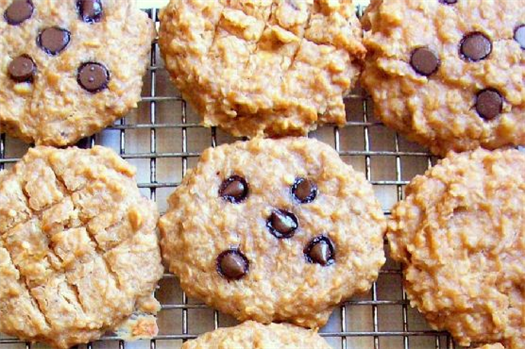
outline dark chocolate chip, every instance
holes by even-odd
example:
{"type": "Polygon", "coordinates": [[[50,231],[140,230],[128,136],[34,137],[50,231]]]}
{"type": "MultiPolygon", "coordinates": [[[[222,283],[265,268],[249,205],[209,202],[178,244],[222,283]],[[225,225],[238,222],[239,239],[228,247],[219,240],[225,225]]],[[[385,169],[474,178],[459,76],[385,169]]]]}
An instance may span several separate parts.
{"type": "Polygon", "coordinates": [[[77,76],[77,81],[81,87],[89,92],[94,93],[101,91],[107,88],[110,80],[110,74],[106,67],[99,63],[93,62],[89,62],[81,65],[78,71],[77,76]]]}
{"type": "Polygon", "coordinates": [[[334,246],[332,242],[328,237],[324,236],[318,236],[311,241],[307,246],[304,251],[305,256],[307,261],[311,263],[316,263],[325,266],[332,265],[335,261],[335,251],[334,246]]]}
{"type": "Polygon", "coordinates": [[[460,46],[460,52],[463,58],[473,62],[477,62],[487,58],[491,54],[492,50],[492,43],[490,39],[482,33],[478,32],[474,32],[467,35],[462,39],[460,46]]]}
{"type": "Polygon", "coordinates": [[[425,47],[421,47],[413,51],[410,62],[411,65],[416,72],[424,76],[429,76],[437,72],[441,64],[440,58],[438,56],[434,51],[430,49],[425,47]]]}
{"type": "Polygon", "coordinates": [[[71,33],[67,30],[62,28],[56,27],[51,27],[43,30],[39,35],[37,41],[38,45],[48,54],[53,56],[57,55],[67,48],[70,42],[71,38],[71,33]]]}
{"type": "Polygon", "coordinates": [[[101,21],[103,14],[103,9],[102,4],[100,0],[77,0],[77,9],[82,21],[91,24],[96,23],[101,21]]]}
{"type": "Polygon", "coordinates": [[[248,195],[249,188],[246,180],[242,177],[235,175],[223,181],[219,189],[219,196],[228,201],[232,203],[237,204],[245,200],[248,195]]]}
{"type": "Polygon", "coordinates": [[[447,5],[451,5],[456,4],[458,0],[439,0],[439,2],[447,5]]]}
{"type": "Polygon", "coordinates": [[[525,25],[520,25],[522,26],[517,27],[514,34],[514,38],[520,45],[523,50],[525,50],[525,25]]]}
{"type": "Polygon", "coordinates": [[[29,55],[23,55],[16,58],[11,61],[8,67],[8,71],[10,78],[14,81],[18,83],[27,82],[32,82],[37,69],[36,64],[29,55]]]}
{"type": "Polygon", "coordinates": [[[310,203],[316,198],[318,191],[316,184],[310,180],[302,178],[297,179],[292,187],[292,192],[293,196],[298,202],[303,204],[310,203]]]}
{"type": "Polygon", "coordinates": [[[478,93],[476,103],[476,109],[481,118],[488,120],[491,120],[495,118],[502,112],[503,106],[503,98],[501,94],[497,91],[493,89],[487,89],[478,93]]]}
{"type": "Polygon", "coordinates": [[[238,280],[245,276],[248,273],[249,265],[248,259],[237,249],[231,249],[221,253],[217,259],[217,270],[221,276],[229,280],[238,280]]]}
{"type": "Polygon", "coordinates": [[[8,24],[13,25],[18,25],[29,19],[32,15],[34,11],[34,6],[31,0],[14,0],[4,13],[4,17],[8,24]]]}
{"type": "Polygon", "coordinates": [[[274,210],[270,216],[267,221],[267,226],[271,233],[278,239],[289,238],[293,236],[298,227],[298,220],[296,216],[292,213],[282,210],[274,210]]]}

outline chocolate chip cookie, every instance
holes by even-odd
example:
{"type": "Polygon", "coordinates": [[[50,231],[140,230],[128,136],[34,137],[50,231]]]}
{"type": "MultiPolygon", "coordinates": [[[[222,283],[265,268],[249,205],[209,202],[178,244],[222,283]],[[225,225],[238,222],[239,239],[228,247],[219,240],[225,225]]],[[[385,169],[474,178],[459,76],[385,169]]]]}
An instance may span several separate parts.
{"type": "Polygon", "coordinates": [[[417,176],[407,188],[407,197],[394,208],[387,236],[390,243],[392,257],[404,265],[405,286],[412,305],[420,310],[434,328],[448,330],[460,345],[467,346],[471,344],[501,343],[508,348],[525,348],[525,296],[523,290],[525,277],[525,155],[515,150],[489,151],[480,149],[473,152],[458,154],[452,153],[423,176],[417,176]]]}
{"type": "Polygon", "coordinates": [[[355,84],[360,73],[362,60],[366,53],[362,41],[362,32],[352,0],[238,0],[230,1],[172,0],[160,14],[161,26],[159,43],[168,70],[175,84],[202,117],[205,126],[219,126],[236,136],[265,136],[304,135],[309,131],[315,129],[318,123],[335,123],[341,125],[347,122],[343,98],[355,84]]]}
{"type": "Polygon", "coordinates": [[[73,144],[82,138],[94,134],[123,116],[137,106],[142,88],[142,79],[149,61],[149,53],[155,30],[152,22],[145,13],[134,7],[132,0],[0,0],[0,86],[0,130],[30,143],[59,146],[73,144]]]}
{"type": "Polygon", "coordinates": [[[230,349],[234,348],[239,349],[307,349],[331,349],[327,342],[316,333],[317,332],[288,324],[273,324],[265,325],[252,321],[248,321],[240,325],[228,328],[220,328],[214,331],[202,335],[195,340],[189,341],[183,344],[182,349],[230,349]]]}
{"type": "Polygon", "coordinates": [[[206,150],[196,168],[190,171],[170,199],[168,212],[160,221],[162,253],[171,271],[179,277],[182,287],[190,296],[202,299],[211,306],[242,320],[255,320],[260,322],[285,321],[312,328],[321,327],[326,323],[334,307],[357,293],[367,291],[378,276],[379,271],[385,260],[383,248],[383,235],[386,228],[384,215],[374,195],[372,187],[361,173],[356,172],[342,161],[332,148],[316,140],[304,138],[291,138],[276,140],[255,139],[248,142],[240,142],[206,150]]]}
{"type": "Polygon", "coordinates": [[[525,76],[525,7],[516,5],[514,0],[489,1],[479,0],[388,0],[374,0],[363,21],[366,30],[364,41],[369,53],[361,81],[374,100],[376,114],[383,122],[411,139],[429,147],[434,154],[445,155],[450,149],[458,152],[475,149],[480,146],[489,149],[525,144],[525,88],[523,83],[525,76]]]}
{"type": "Polygon", "coordinates": [[[0,332],[31,342],[44,342],[56,347],[65,348],[97,339],[107,331],[117,330],[130,338],[155,336],[157,331],[154,315],[159,310],[159,303],[151,296],[163,273],[156,229],[158,214],[155,204],[141,196],[133,177],[136,170],[107,148],[98,147],[86,151],[77,148],[59,149],[41,146],[31,150],[10,170],[0,173],[0,284],[0,332]]]}

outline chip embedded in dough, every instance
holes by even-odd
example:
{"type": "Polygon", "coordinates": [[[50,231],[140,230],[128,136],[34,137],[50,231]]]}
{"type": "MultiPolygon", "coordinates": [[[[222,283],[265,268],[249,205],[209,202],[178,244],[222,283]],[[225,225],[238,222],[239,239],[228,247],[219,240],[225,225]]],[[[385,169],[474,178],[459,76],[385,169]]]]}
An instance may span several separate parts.
{"type": "Polygon", "coordinates": [[[0,132],[5,132],[26,142],[40,145],[63,146],[74,144],[81,139],[94,134],[128,113],[139,101],[143,83],[142,78],[149,63],[149,55],[155,32],[153,23],[144,12],[135,7],[133,0],[0,0],[0,91],[0,132]]]}
{"type": "Polygon", "coordinates": [[[482,0],[374,0],[363,19],[365,45],[369,53],[362,78],[362,83],[372,97],[377,116],[388,126],[430,149],[435,154],[445,156],[449,150],[460,152],[479,148],[494,149],[507,146],[525,145],[525,12],[525,7],[516,5],[516,0],[486,1],[482,0]]]}
{"type": "Polygon", "coordinates": [[[355,171],[341,160],[334,149],[316,140],[305,138],[291,138],[275,140],[257,138],[247,142],[240,142],[206,150],[196,168],[190,171],[170,199],[168,213],[160,219],[162,253],[171,271],[179,277],[182,287],[190,296],[202,299],[211,306],[242,320],[254,320],[264,323],[282,321],[312,328],[323,327],[335,307],[355,294],[368,291],[384,263],[383,236],[386,225],[383,213],[371,186],[362,174],[355,171]]]}
{"type": "Polygon", "coordinates": [[[160,15],[161,24],[159,44],[168,70],[176,86],[202,117],[205,126],[219,126],[236,136],[301,136],[316,128],[317,124],[334,123],[342,126],[347,120],[343,98],[357,82],[366,51],[362,43],[362,32],[352,0],[172,0],[160,15]]]}
{"type": "Polygon", "coordinates": [[[248,321],[235,327],[223,328],[201,335],[197,339],[189,341],[183,344],[183,349],[285,349],[331,349],[327,342],[314,331],[288,324],[273,324],[265,325],[252,321],[248,321]]]}
{"type": "Polygon", "coordinates": [[[405,286],[412,305],[421,311],[433,327],[449,331],[460,345],[500,343],[509,348],[525,348],[525,298],[523,288],[525,281],[525,155],[515,150],[489,151],[480,149],[475,151],[461,154],[452,153],[423,176],[416,177],[407,188],[407,197],[394,208],[387,235],[390,244],[392,257],[404,265],[405,286]]]}
{"type": "Polygon", "coordinates": [[[44,342],[56,347],[65,348],[99,339],[106,331],[115,331],[123,326],[122,333],[134,337],[150,337],[156,335],[156,324],[152,317],[158,310],[160,304],[151,296],[163,273],[156,229],[158,214],[155,204],[141,196],[134,179],[135,169],[110,150],[102,147],[84,151],[77,148],[59,149],[41,146],[30,150],[12,169],[0,173],[0,287],[0,332],[31,342],[44,342]],[[126,321],[131,315],[134,322],[126,321]]]}

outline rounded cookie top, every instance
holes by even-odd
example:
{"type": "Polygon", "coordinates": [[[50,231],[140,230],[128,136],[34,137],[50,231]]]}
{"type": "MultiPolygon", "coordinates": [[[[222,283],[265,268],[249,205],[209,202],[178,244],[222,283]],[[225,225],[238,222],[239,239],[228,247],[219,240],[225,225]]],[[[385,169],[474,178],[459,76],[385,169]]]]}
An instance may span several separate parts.
{"type": "Polygon", "coordinates": [[[326,341],[313,331],[289,324],[274,324],[265,325],[252,321],[248,321],[234,327],[224,328],[220,328],[202,335],[195,340],[191,340],[183,344],[183,349],[226,349],[231,348],[258,349],[276,349],[280,348],[295,349],[305,348],[312,349],[329,349],[331,348],[326,341]]]}
{"type": "Polygon", "coordinates": [[[512,0],[491,1],[477,0],[446,1],[442,0],[375,0],[362,21],[366,30],[364,42],[370,54],[363,73],[362,82],[374,100],[376,113],[384,123],[429,148],[434,154],[445,155],[449,150],[460,151],[473,150],[480,146],[491,149],[512,145],[525,144],[525,88],[523,84],[525,77],[525,9],[512,0]]]}
{"type": "Polygon", "coordinates": [[[330,123],[345,124],[346,116],[343,98],[355,84],[360,73],[360,64],[365,54],[362,38],[361,26],[356,16],[352,0],[264,0],[260,1],[246,0],[226,1],[172,0],[160,14],[161,24],[159,44],[167,67],[173,80],[184,96],[202,116],[206,126],[220,126],[236,136],[264,136],[303,135],[315,128],[317,123],[330,123]]]}
{"type": "Polygon", "coordinates": [[[451,154],[423,176],[417,176],[407,188],[407,197],[394,208],[387,236],[390,243],[392,257],[404,265],[405,286],[413,306],[417,307],[434,327],[448,330],[462,346],[499,342],[510,348],[521,348],[525,346],[524,327],[524,303],[523,286],[525,282],[525,264],[523,257],[525,250],[525,155],[515,150],[497,151],[480,150],[462,154],[451,154]]]}
{"type": "MultiPolygon", "coordinates": [[[[98,147],[88,150],[38,147],[31,150],[11,169],[0,173],[0,291],[0,332],[28,341],[46,342],[56,347],[68,347],[97,339],[107,331],[114,330],[136,311],[134,319],[148,313],[155,314],[158,304],[151,296],[163,272],[156,230],[158,215],[155,204],[141,196],[134,179],[135,169],[125,162],[109,149],[98,147]]],[[[155,331],[154,319],[150,323],[136,322],[138,328],[155,331]]]]}
{"type": "Polygon", "coordinates": [[[45,145],[63,146],[73,144],[82,138],[94,134],[123,116],[136,106],[140,98],[142,79],[149,61],[150,44],[154,37],[154,27],[147,14],[136,8],[131,0],[0,0],[0,86],[0,132],[6,132],[27,142],[45,145]]]}
{"type": "Polygon", "coordinates": [[[171,269],[180,279],[182,288],[190,295],[201,299],[210,305],[241,320],[253,319],[260,322],[285,321],[312,328],[324,326],[334,307],[357,292],[365,292],[370,288],[384,262],[383,239],[385,220],[372,188],[363,175],[344,163],[333,149],[318,141],[305,138],[291,138],[278,140],[257,139],[205,150],[199,163],[184,179],[182,184],[171,197],[168,213],[160,220],[162,254],[171,269]]]}

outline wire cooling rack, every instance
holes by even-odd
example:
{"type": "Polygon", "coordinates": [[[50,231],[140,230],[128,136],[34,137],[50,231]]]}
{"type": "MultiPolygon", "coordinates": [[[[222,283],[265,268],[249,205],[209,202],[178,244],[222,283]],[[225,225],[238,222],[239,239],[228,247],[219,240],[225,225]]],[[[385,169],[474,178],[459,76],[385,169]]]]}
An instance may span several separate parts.
{"type": "MultiPolygon", "coordinates": [[[[199,126],[199,118],[186,103],[172,85],[160,59],[158,46],[155,41],[140,106],[127,117],[101,133],[81,142],[81,146],[88,147],[98,144],[112,148],[138,168],[137,179],[142,192],[158,203],[161,212],[165,212],[167,199],[189,168],[195,165],[204,148],[236,140],[217,129],[207,129],[199,126]]],[[[453,348],[454,344],[448,333],[433,331],[416,311],[410,308],[402,283],[400,267],[389,259],[381,272],[378,280],[368,294],[354,298],[335,310],[328,324],[320,332],[334,348],[453,348]]],[[[392,205],[403,197],[404,188],[415,175],[422,173],[434,163],[434,159],[424,150],[400,137],[373,118],[373,106],[360,89],[347,96],[346,102],[348,118],[345,127],[322,127],[310,135],[333,146],[345,162],[366,174],[382,204],[385,212],[389,216],[392,205]]],[[[156,294],[163,307],[158,320],[160,332],[154,340],[128,343],[110,334],[101,340],[87,345],[86,348],[179,348],[184,341],[216,328],[235,325],[237,321],[185,296],[173,275],[166,273],[156,294]]],[[[0,169],[9,169],[27,150],[27,145],[2,134],[0,138],[0,169]]],[[[31,348],[30,344],[0,335],[0,348],[31,348]]],[[[146,13],[158,23],[158,9],[148,9],[146,13]]],[[[363,6],[357,10],[362,15],[363,6]]]]}

